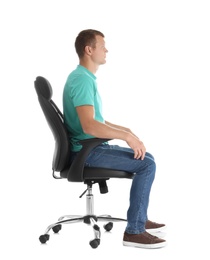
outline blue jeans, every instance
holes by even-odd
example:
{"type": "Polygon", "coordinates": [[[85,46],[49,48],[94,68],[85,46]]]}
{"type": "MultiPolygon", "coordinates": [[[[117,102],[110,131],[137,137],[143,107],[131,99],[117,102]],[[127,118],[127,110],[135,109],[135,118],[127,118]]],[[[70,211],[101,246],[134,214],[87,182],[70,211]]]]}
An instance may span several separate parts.
{"type": "Polygon", "coordinates": [[[154,157],[150,154],[146,153],[144,160],[134,159],[134,153],[132,149],[115,145],[103,144],[93,149],[93,150],[89,155],[86,161],[86,167],[100,167],[113,169],[126,171],[134,173],[134,178],[132,179],[132,183],[130,193],[130,204],[127,213],[127,221],[126,232],[132,234],[137,234],[141,233],[145,231],[145,223],[148,218],[147,216],[147,212],[151,187],[155,176],[156,166],[154,161],[154,157]]]}

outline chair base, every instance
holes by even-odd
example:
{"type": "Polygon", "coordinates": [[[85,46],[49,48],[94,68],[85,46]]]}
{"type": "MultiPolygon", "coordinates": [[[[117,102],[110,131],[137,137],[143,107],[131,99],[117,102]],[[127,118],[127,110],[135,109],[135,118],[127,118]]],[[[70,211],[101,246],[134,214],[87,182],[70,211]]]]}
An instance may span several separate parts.
{"type": "Polygon", "coordinates": [[[109,222],[104,225],[104,229],[107,231],[111,230],[113,226],[113,222],[116,222],[127,221],[126,219],[120,218],[111,217],[110,215],[102,215],[96,216],[94,213],[93,204],[93,200],[94,198],[92,192],[92,186],[88,185],[87,185],[86,206],[87,215],[65,215],[60,217],[57,222],[54,223],[47,227],[47,228],[44,234],[39,237],[39,239],[42,244],[46,243],[49,239],[50,237],[49,233],[51,229],[52,229],[54,233],[58,233],[61,229],[62,228],[62,224],[69,224],[73,223],[82,222],[93,227],[94,237],[89,243],[92,248],[96,248],[99,246],[101,237],[100,227],[97,224],[98,221],[109,222]]]}

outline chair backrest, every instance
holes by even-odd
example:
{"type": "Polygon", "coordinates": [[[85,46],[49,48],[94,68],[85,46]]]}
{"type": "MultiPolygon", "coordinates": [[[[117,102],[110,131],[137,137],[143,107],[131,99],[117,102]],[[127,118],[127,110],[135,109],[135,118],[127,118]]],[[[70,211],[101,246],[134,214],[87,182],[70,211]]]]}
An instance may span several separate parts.
{"type": "Polygon", "coordinates": [[[59,172],[63,170],[69,166],[70,158],[70,146],[67,129],[66,128],[63,121],[63,115],[54,102],[53,103],[52,97],[53,93],[52,88],[48,80],[43,77],[39,76],[35,80],[34,84],[38,97],[39,102],[46,119],[53,134],[55,141],[55,146],[53,159],[52,166],[53,171],[59,172]]]}

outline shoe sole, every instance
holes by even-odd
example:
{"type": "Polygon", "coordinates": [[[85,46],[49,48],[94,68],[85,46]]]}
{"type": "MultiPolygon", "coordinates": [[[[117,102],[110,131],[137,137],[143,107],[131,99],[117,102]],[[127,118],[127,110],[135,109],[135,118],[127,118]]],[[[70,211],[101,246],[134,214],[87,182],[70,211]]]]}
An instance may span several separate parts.
{"type": "Polygon", "coordinates": [[[150,229],[146,229],[147,232],[150,233],[156,233],[162,231],[166,229],[166,226],[162,226],[164,227],[150,229]]]}
{"type": "Polygon", "coordinates": [[[167,244],[167,242],[163,242],[154,244],[143,244],[131,242],[123,241],[123,245],[126,246],[135,247],[149,249],[153,249],[165,247],[167,244]]]}

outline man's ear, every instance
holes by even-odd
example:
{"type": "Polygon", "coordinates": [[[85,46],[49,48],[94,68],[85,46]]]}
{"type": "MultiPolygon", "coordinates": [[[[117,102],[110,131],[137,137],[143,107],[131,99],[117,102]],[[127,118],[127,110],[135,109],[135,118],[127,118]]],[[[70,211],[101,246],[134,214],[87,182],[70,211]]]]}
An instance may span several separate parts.
{"type": "Polygon", "coordinates": [[[85,53],[90,56],[92,53],[92,48],[89,46],[85,46],[85,53]]]}

